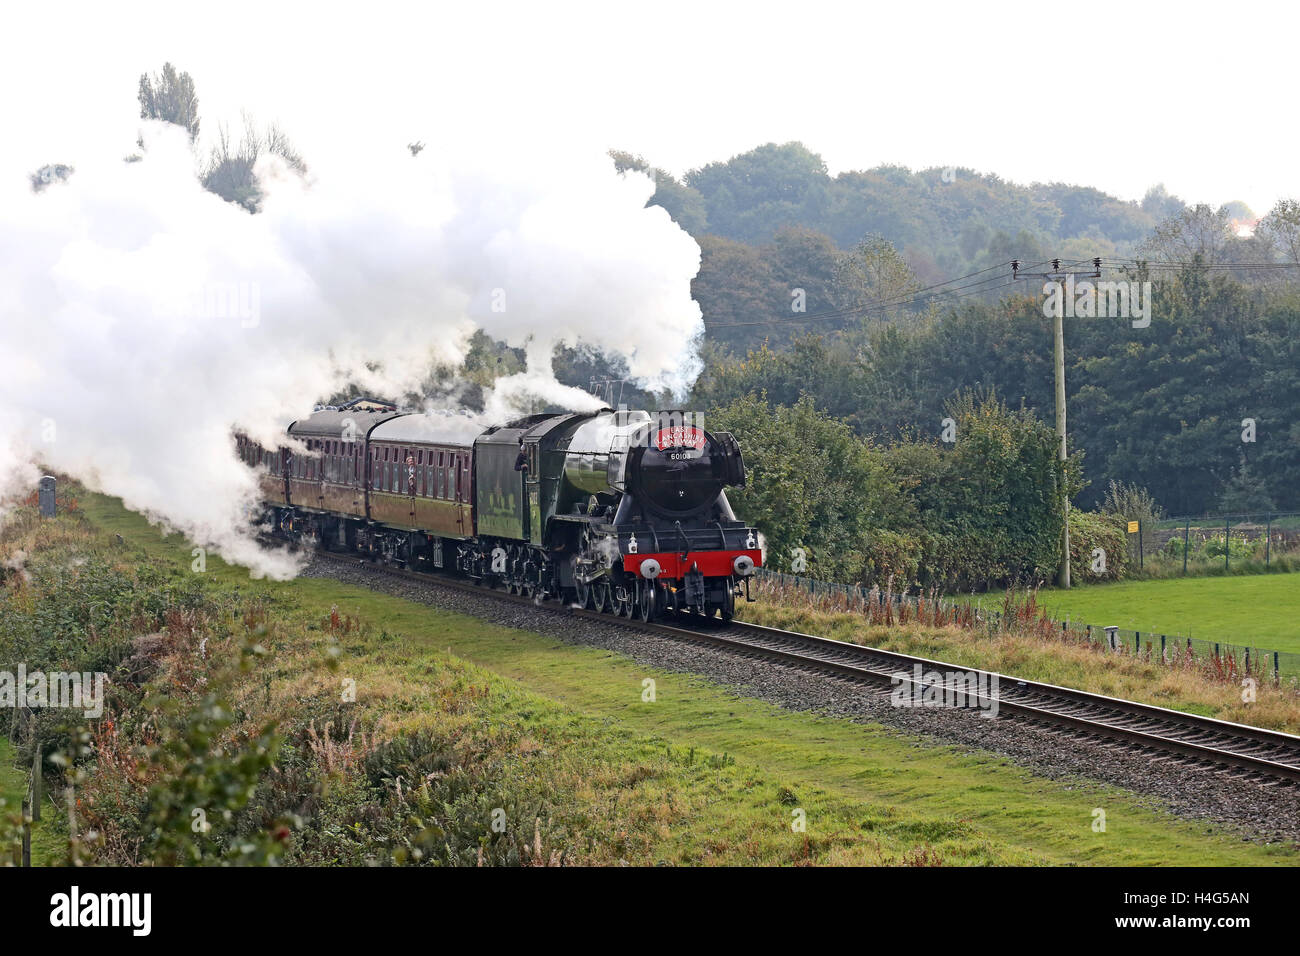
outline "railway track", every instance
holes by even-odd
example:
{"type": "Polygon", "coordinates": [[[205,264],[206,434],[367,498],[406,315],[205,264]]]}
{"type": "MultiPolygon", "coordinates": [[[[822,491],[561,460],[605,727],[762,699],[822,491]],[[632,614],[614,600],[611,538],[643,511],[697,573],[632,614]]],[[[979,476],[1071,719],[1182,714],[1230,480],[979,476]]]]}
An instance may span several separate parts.
{"type": "MultiPolygon", "coordinates": [[[[612,623],[684,642],[712,646],[756,660],[772,662],[864,685],[888,694],[897,684],[918,685],[915,674],[955,672],[976,677],[971,686],[985,689],[967,697],[969,703],[1004,714],[1075,738],[1106,739],[1155,763],[1171,763],[1249,779],[1264,786],[1292,786],[1300,784],[1300,736],[1220,720],[918,657],[740,621],[723,622],[689,618],[647,622],[571,607],[567,612],[577,617],[612,623]]],[[[372,563],[355,555],[320,551],[317,556],[332,562],[358,564],[391,575],[534,606],[535,599],[455,578],[372,563]]],[[[561,612],[559,605],[540,605],[561,612]]]]}

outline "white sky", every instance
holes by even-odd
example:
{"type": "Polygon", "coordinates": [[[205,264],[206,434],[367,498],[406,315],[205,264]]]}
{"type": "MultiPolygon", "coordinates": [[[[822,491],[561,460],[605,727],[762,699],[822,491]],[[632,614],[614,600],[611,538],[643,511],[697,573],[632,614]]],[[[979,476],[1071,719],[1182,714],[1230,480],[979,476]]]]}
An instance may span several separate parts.
{"type": "Polygon", "coordinates": [[[449,5],[382,3],[60,3],[9,3],[0,21],[0,152],[9,163],[68,161],[89,132],[119,141],[135,118],[137,77],[169,60],[196,78],[205,133],[247,108],[260,120],[279,120],[310,163],[364,158],[363,143],[423,141],[433,148],[450,137],[477,137],[524,160],[566,138],[593,149],[625,148],[677,173],[769,141],[802,140],[836,171],[893,162],[913,167],[966,166],[1019,182],[1056,180],[1096,186],[1130,200],[1158,181],[1189,202],[1243,199],[1260,215],[1282,196],[1297,196],[1294,91],[1297,5],[1277,3],[1095,3],[1061,6],[920,2],[898,4],[657,2],[644,4],[466,2],[449,5]]]}

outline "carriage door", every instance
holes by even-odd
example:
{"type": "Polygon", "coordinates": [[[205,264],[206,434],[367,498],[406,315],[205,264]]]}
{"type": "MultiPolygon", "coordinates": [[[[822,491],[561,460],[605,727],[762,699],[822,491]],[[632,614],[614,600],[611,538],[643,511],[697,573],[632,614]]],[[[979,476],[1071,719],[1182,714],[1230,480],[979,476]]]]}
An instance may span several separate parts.
{"type": "Polygon", "coordinates": [[[528,525],[526,532],[534,545],[542,544],[542,529],[540,499],[540,447],[537,439],[525,440],[527,455],[527,468],[525,486],[527,503],[528,525]]]}

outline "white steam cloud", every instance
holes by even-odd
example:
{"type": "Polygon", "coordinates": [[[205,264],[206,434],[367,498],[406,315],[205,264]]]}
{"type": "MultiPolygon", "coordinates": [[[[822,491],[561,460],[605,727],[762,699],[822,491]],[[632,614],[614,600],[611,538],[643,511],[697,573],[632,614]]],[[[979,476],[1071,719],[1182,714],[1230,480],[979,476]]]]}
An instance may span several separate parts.
{"type": "Polygon", "coordinates": [[[260,575],[290,576],[292,561],[256,545],[249,522],[257,477],[236,459],[231,434],[237,428],[268,444],[278,440],[287,424],[350,380],[386,395],[399,395],[424,379],[435,362],[457,363],[476,328],[527,350],[528,371],[501,381],[487,400],[487,418],[503,418],[529,396],[575,407],[597,404],[586,393],[557,384],[548,366],[553,345],[585,343],[625,356],[631,374],[648,385],[684,390],[699,371],[694,345],[703,326],[688,285],[699,267],[699,248],[659,207],[644,208],[653,186],[643,175],[619,175],[604,155],[513,156],[452,155],[430,148],[414,158],[400,147],[362,167],[334,167],[313,156],[309,182],[270,162],[258,169],[266,193],[261,212],[253,216],[199,187],[189,141],[177,127],[147,123],[142,161],[123,163],[122,152],[49,157],[76,168],[71,176],[36,193],[20,170],[0,171],[0,495],[31,487],[40,466],[72,474],[260,575]]]}

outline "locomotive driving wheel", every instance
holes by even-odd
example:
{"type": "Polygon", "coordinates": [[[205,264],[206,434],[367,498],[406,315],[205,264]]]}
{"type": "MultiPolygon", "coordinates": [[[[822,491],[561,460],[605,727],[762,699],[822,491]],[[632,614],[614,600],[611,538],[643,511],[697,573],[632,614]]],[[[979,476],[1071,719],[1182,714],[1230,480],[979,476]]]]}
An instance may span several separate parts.
{"type": "Polygon", "coordinates": [[[592,608],[598,612],[605,613],[610,609],[611,603],[610,585],[606,579],[590,585],[590,589],[592,597],[592,608]]]}
{"type": "Polygon", "coordinates": [[[574,595],[575,601],[578,607],[586,609],[592,608],[593,588],[589,583],[575,577],[574,595]]]}

